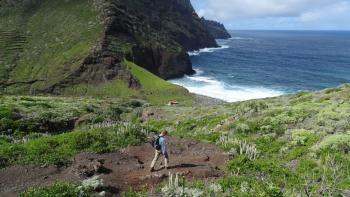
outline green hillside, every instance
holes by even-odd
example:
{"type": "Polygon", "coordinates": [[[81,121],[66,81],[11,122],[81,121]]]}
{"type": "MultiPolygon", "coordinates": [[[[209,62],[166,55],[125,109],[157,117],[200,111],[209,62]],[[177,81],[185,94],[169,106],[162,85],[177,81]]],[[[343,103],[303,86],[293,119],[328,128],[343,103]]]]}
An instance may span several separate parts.
{"type": "Polygon", "coordinates": [[[125,60],[123,64],[132,74],[139,82],[141,86],[139,89],[130,89],[127,82],[123,80],[116,80],[108,82],[103,83],[98,85],[94,85],[82,84],[66,88],[63,93],[63,95],[80,96],[80,95],[93,96],[102,98],[106,97],[115,98],[135,98],[143,99],[148,101],[152,104],[159,105],[164,105],[173,100],[179,101],[180,105],[192,105],[192,97],[189,92],[185,89],[179,86],[170,83],[154,75],[148,71],[142,68],[131,62],[125,60]]]}
{"type": "MultiPolygon", "coordinates": [[[[73,164],[69,161],[76,155],[83,152],[103,154],[118,152],[129,146],[144,144],[149,131],[158,133],[165,128],[173,137],[195,139],[215,144],[230,156],[224,175],[214,180],[196,181],[184,179],[179,188],[171,188],[172,196],[180,196],[176,193],[186,188],[206,196],[350,196],[350,84],[318,91],[308,91],[279,97],[208,106],[197,105],[189,92],[185,89],[161,79],[193,73],[192,66],[186,50],[215,45],[215,41],[205,29],[194,12],[189,0],[107,0],[0,0],[0,170],[5,173],[8,168],[27,165],[63,168],[73,164]],[[172,99],[180,103],[176,106],[165,106],[172,99]]],[[[76,183],[56,183],[50,186],[22,193],[23,196],[52,196],[67,191],[73,196],[79,193],[76,183]]],[[[129,191],[125,196],[147,196],[148,188],[143,191],[129,191]]],[[[165,183],[154,189],[162,194],[165,183]]],[[[89,190],[84,197],[96,191],[89,190]]],[[[0,189],[4,186],[0,180],[0,189]]]]}
{"type": "Polygon", "coordinates": [[[192,99],[190,95],[185,89],[171,84],[130,62],[117,59],[126,54],[123,48],[128,45],[130,53],[129,40],[118,40],[118,33],[107,39],[112,39],[105,52],[101,52],[101,42],[104,37],[105,26],[104,21],[104,10],[107,2],[94,0],[82,0],[60,1],[47,0],[41,1],[20,1],[2,1],[0,11],[0,93],[9,94],[37,94],[50,93],[49,89],[58,84],[63,84],[59,90],[55,90],[55,94],[62,94],[68,96],[87,96],[133,98],[145,99],[154,104],[165,104],[171,100],[176,100],[184,104],[190,104],[192,99]],[[102,63],[94,63],[88,68],[83,67],[87,58],[94,59],[90,61],[102,61],[102,63]],[[116,76],[109,80],[104,79],[110,72],[114,72],[113,67],[118,69],[116,76]],[[132,88],[129,83],[131,79],[135,79],[140,88],[132,88]],[[110,54],[106,59],[99,60],[99,53],[110,54]],[[103,65],[110,60],[117,61],[112,65],[103,65]],[[119,53],[121,48],[123,53],[119,53]]]}
{"type": "Polygon", "coordinates": [[[29,90],[21,88],[28,88],[28,84],[34,84],[32,89],[43,89],[61,80],[76,69],[95,46],[103,30],[100,17],[101,12],[92,0],[56,1],[46,0],[44,1],[17,1],[7,3],[12,5],[6,5],[7,0],[1,9],[0,26],[0,48],[2,56],[0,64],[0,73],[2,81],[8,79],[8,83],[13,83],[13,86],[8,87],[6,92],[10,93],[14,92],[18,93],[22,91],[26,93],[29,90]]]}
{"type": "MultiPolygon", "coordinates": [[[[238,196],[284,196],[311,195],[334,196],[345,195],[350,183],[350,84],[334,88],[313,92],[302,92],[292,95],[220,105],[201,107],[163,107],[149,106],[144,102],[136,100],[132,101],[97,99],[80,99],[59,97],[55,98],[45,97],[18,97],[6,96],[0,97],[0,110],[1,134],[0,159],[2,167],[18,164],[61,164],[67,162],[69,158],[81,151],[104,152],[114,151],[127,145],[121,138],[130,136],[129,132],[137,136],[134,141],[128,139],[126,143],[138,144],[146,140],[134,131],[128,131],[115,138],[109,137],[115,135],[115,128],[122,126],[121,121],[135,126],[139,132],[143,128],[153,131],[158,131],[165,128],[169,130],[172,136],[191,138],[207,141],[217,145],[232,155],[231,159],[227,164],[227,174],[214,182],[222,189],[216,191],[217,196],[229,196],[233,193],[238,196]],[[56,125],[61,129],[48,136],[40,134],[51,128],[45,125],[56,125]],[[110,120],[115,123],[97,130],[94,126],[110,120]],[[162,116],[149,117],[145,120],[142,116],[143,112],[161,114],[162,116]],[[69,124],[71,119],[76,124],[69,124]],[[49,147],[50,151],[44,151],[49,147]]],[[[144,77],[148,77],[147,72],[127,62],[133,73],[139,76],[141,83],[144,77]]],[[[186,182],[187,187],[206,191],[205,182],[186,182]]],[[[168,86],[165,82],[162,86],[168,86]]]]}
{"type": "Polygon", "coordinates": [[[218,145],[229,152],[234,157],[227,164],[229,170],[227,176],[219,181],[222,191],[218,196],[229,196],[233,193],[237,196],[296,196],[300,195],[305,196],[347,196],[350,182],[350,84],[314,92],[301,92],[293,95],[248,101],[212,107],[204,107],[199,109],[183,108],[174,113],[172,109],[162,108],[167,114],[163,120],[150,120],[147,124],[156,129],[167,128],[172,131],[174,135],[209,141],[218,145]]]}

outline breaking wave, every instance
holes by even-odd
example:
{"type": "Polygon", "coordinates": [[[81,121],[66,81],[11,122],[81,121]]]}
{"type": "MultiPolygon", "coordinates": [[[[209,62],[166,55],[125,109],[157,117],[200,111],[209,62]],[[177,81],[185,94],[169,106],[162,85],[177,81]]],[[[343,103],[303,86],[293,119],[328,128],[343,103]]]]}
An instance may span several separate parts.
{"type": "Polygon", "coordinates": [[[191,56],[196,56],[202,53],[209,53],[214,52],[218,50],[230,48],[229,47],[228,45],[223,45],[217,48],[205,48],[189,52],[187,53],[191,56]]]}
{"type": "Polygon", "coordinates": [[[186,76],[180,79],[171,80],[169,81],[173,83],[184,87],[192,93],[211,97],[220,99],[228,102],[232,102],[263,98],[279,96],[285,93],[280,91],[264,88],[265,87],[260,87],[240,86],[230,85],[210,77],[204,76],[202,71],[196,68],[197,74],[190,76],[186,76]]]}

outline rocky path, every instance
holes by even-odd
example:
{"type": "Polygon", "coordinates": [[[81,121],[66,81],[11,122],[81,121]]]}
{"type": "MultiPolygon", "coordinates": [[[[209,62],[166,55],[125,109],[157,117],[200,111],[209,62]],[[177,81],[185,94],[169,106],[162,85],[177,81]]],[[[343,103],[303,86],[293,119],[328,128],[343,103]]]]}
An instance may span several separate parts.
{"type": "Polygon", "coordinates": [[[169,137],[168,140],[170,164],[169,162],[170,169],[161,168],[162,157],[160,157],[156,166],[156,171],[152,173],[149,172],[149,166],[154,155],[154,151],[150,144],[145,144],[141,146],[131,147],[115,153],[102,154],[82,153],[74,157],[70,166],[62,168],[58,168],[54,166],[43,166],[39,167],[31,166],[14,166],[0,170],[0,196],[16,196],[18,192],[30,187],[37,185],[45,185],[53,182],[57,180],[72,181],[79,181],[98,174],[103,180],[104,184],[113,195],[117,196],[121,191],[125,191],[131,189],[141,189],[146,188],[150,190],[168,177],[169,173],[177,173],[191,180],[196,179],[212,179],[222,176],[225,167],[225,163],[229,158],[223,151],[211,144],[200,142],[195,140],[181,139],[169,137]]]}

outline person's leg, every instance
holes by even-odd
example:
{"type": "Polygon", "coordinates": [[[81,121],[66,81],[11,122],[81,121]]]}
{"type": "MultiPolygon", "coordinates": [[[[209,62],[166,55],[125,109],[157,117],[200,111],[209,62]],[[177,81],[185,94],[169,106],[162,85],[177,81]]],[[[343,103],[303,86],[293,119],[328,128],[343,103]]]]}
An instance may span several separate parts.
{"type": "Polygon", "coordinates": [[[168,164],[169,158],[168,159],[168,155],[167,151],[164,155],[165,168],[168,168],[168,164]]]}
{"type": "Polygon", "coordinates": [[[155,151],[155,155],[150,167],[151,169],[152,170],[153,170],[156,163],[159,157],[160,152],[156,150],[155,151]]]}

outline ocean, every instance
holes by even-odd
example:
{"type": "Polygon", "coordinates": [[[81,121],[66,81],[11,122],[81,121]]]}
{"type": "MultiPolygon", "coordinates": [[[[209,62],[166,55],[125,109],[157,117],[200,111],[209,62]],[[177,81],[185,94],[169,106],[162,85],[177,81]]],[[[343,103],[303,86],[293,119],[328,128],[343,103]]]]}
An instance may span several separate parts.
{"type": "Polygon", "coordinates": [[[189,52],[196,74],[191,76],[186,76],[180,79],[170,80],[170,82],[180,85],[186,88],[191,92],[220,99],[231,102],[270,97],[306,90],[317,90],[337,86],[337,85],[350,82],[350,32],[340,31],[231,31],[233,38],[226,40],[216,40],[221,48],[207,48],[196,51],[189,52]]]}

